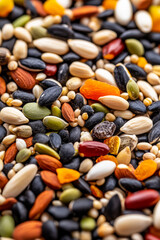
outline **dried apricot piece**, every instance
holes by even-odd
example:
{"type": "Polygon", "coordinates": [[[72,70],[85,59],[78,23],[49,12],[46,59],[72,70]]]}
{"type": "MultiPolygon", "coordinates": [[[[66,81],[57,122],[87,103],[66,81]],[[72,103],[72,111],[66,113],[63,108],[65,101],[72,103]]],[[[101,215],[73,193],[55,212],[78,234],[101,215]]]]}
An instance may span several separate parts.
{"type": "Polygon", "coordinates": [[[47,14],[50,14],[54,16],[55,15],[60,15],[60,16],[64,15],[64,10],[63,6],[59,4],[56,0],[48,0],[44,3],[43,7],[44,5],[44,9],[47,14]]]}
{"type": "Polygon", "coordinates": [[[109,9],[113,9],[114,10],[116,8],[117,0],[104,0],[102,5],[106,10],[109,9]]]}
{"type": "Polygon", "coordinates": [[[56,169],[58,179],[61,185],[62,184],[69,183],[74,181],[78,179],[80,177],[80,173],[77,171],[72,169],[62,168],[58,168],[60,169],[56,169]]]}
{"type": "Polygon", "coordinates": [[[103,198],[103,192],[97,187],[93,185],[91,185],[90,188],[93,195],[94,196],[97,198],[103,198]]]}
{"type": "Polygon", "coordinates": [[[113,161],[117,166],[118,164],[116,157],[115,157],[111,155],[103,155],[105,156],[101,156],[96,159],[96,162],[100,162],[106,160],[108,160],[113,161]]]}
{"type": "Polygon", "coordinates": [[[8,15],[12,10],[14,6],[14,1],[12,0],[7,0],[9,1],[4,0],[0,0],[0,17],[7,17],[8,15]]]}
{"type": "Polygon", "coordinates": [[[98,100],[99,97],[110,95],[120,96],[120,90],[116,87],[106,83],[98,81],[91,79],[89,79],[85,81],[84,85],[80,88],[80,92],[85,98],[94,100],[98,100]]]}
{"type": "Polygon", "coordinates": [[[137,180],[142,181],[145,179],[149,178],[150,177],[154,174],[157,169],[157,163],[155,161],[151,160],[145,160],[141,162],[140,162],[139,166],[136,169],[134,173],[137,179],[137,180]]]}
{"type": "Polygon", "coordinates": [[[110,150],[109,153],[112,154],[117,155],[118,153],[121,141],[121,139],[117,136],[113,136],[104,140],[104,143],[107,144],[110,150]]]}
{"type": "Polygon", "coordinates": [[[147,63],[147,60],[143,57],[139,57],[137,64],[139,67],[144,68],[147,63]]]}

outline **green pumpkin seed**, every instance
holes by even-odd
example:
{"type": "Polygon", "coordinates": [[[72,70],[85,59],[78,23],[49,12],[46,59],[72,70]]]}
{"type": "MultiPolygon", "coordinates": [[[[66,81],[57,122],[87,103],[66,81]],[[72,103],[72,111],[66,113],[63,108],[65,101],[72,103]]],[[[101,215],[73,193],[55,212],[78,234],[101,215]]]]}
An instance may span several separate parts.
{"type": "Polygon", "coordinates": [[[4,215],[6,216],[2,216],[0,219],[0,236],[8,238],[6,237],[12,237],[13,229],[14,231],[15,223],[13,217],[8,215],[4,215]]]}
{"type": "Polygon", "coordinates": [[[34,146],[35,150],[36,151],[41,154],[47,154],[56,158],[59,160],[60,158],[59,154],[54,150],[50,147],[44,144],[38,143],[37,142],[34,146]]]}
{"type": "Polygon", "coordinates": [[[47,29],[46,29],[42,27],[38,26],[36,27],[34,26],[32,27],[30,32],[33,38],[33,39],[37,39],[45,37],[48,37],[50,35],[47,33],[47,29]]]}
{"type": "Polygon", "coordinates": [[[96,223],[94,219],[90,217],[86,217],[82,218],[82,220],[80,221],[80,225],[81,229],[87,231],[91,231],[96,227],[96,223]]]}
{"type": "Polygon", "coordinates": [[[104,112],[105,114],[109,113],[109,110],[101,104],[99,103],[95,103],[91,105],[91,106],[95,112],[104,112]]]}
{"type": "Polygon", "coordinates": [[[25,116],[29,116],[27,118],[31,119],[32,120],[38,120],[42,119],[47,116],[51,114],[51,112],[48,108],[44,106],[42,107],[37,104],[39,103],[29,103],[25,104],[22,110],[25,116]]]}
{"type": "Polygon", "coordinates": [[[60,201],[66,204],[68,204],[68,203],[81,197],[82,194],[78,189],[74,188],[70,188],[65,190],[64,190],[60,196],[60,201]]]}
{"type": "Polygon", "coordinates": [[[61,112],[60,108],[59,108],[56,106],[52,106],[51,109],[52,115],[57,117],[61,118],[61,112]]]}
{"type": "Polygon", "coordinates": [[[126,46],[130,54],[135,54],[139,56],[142,56],[144,53],[144,48],[140,41],[139,41],[135,39],[128,39],[125,41],[126,45],[126,46]]]}
{"type": "Polygon", "coordinates": [[[67,127],[68,125],[69,124],[62,119],[58,117],[54,116],[48,116],[43,119],[43,123],[46,127],[55,131],[59,131],[67,127]]]}
{"type": "Polygon", "coordinates": [[[28,159],[31,155],[31,150],[26,148],[22,149],[21,149],[18,153],[16,157],[16,161],[19,163],[25,162],[27,159],[28,161],[28,159]]]}
{"type": "Polygon", "coordinates": [[[14,28],[19,27],[23,27],[26,23],[30,21],[31,17],[30,15],[24,15],[18,18],[12,23],[14,28]]]}
{"type": "Polygon", "coordinates": [[[63,191],[67,189],[74,188],[73,184],[71,183],[67,183],[62,185],[62,189],[63,191]]]}
{"type": "Polygon", "coordinates": [[[136,82],[132,79],[131,78],[128,82],[126,87],[128,95],[129,95],[130,99],[135,100],[139,97],[139,88],[136,82]]]}

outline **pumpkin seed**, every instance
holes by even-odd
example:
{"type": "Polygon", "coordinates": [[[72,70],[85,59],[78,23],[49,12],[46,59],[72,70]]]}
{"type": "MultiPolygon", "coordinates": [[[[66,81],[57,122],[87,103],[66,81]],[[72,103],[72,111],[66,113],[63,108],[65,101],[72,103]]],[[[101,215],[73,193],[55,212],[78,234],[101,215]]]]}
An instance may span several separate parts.
{"type": "Polygon", "coordinates": [[[71,188],[64,190],[60,196],[60,201],[61,201],[66,204],[68,204],[68,203],[81,197],[82,194],[78,189],[74,188],[71,188]]]}
{"type": "Polygon", "coordinates": [[[62,119],[58,117],[54,116],[48,116],[43,119],[43,123],[46,127],[55,131],[59,131],[67,127],[68,125],[69,124],[62,119]]]}
{"type": "Polygon", "coordinates": [[[61,118],[61,111],[59,107],[53,105],[52,107],[51,105],[51,111],[53,116],[55,116],[59,118],[61,118]]]}
{"type": "Polygon", "coordinates": [[[31,36],[32,34],[33,39],[38,39],[46,37],[50,36],[49,35],[47,32],[47,29],[44,28],[40,26],[32,26],[30,30],[31,36]]]}
{"type": "Polygon", "coordinates": [[[139,97],[139,90],[138,86],[134,80],[132,79],[130,79],[127,84],[126,89],[127,87],[127,92],[130,98],[130,99],[135,100],[139,97]]]}
{"type": "Polygon", "coordinates": [[[94,112],[104,112],[106,115],[109,111],[109,110],[101,104],[99,103],[95,103],[90,106],[93,108],[94,112]]]}
{"type": "Polygon", "coordinates": [[[31,155],[31,150],[26,148],[22,148],[24,149],[21,149],[18,153],[16,157],[16,161],[20,163],[23,162],[25,162],[27,159],[28,161],[28,159],[31,155]]]}
{"type": "Polygon", "coordinates": [[[12,23],[14,28],[19,27],[23,27],[26,23],[30,21],[31,17],[30,15],[22,15],[22,16],[18,18],[12,23]]]}
{"type": "Polygon", "coordinates": [[[60,157],[58,153],[50,147],[44,144],[38,143],[37,142],[34,146],[36,152],[37,151],[39,153],[43,154],[47,154],[54,157],[58,159],[60,159],[60,157]]]}
{"type": "Polygon", "coordinates": [[[139,56],[142,56],[144,53],[144,48],[141,42],[136,39],[129,39],[125,40],[126,45],[128,50],[130,54],[135,54],[139,56]]]}
{"type": "Polygon", "coordinates": [[[90,217],[83,217],[80,222],[80,226],[82,230],[87,231],[91,231],[96,227],[96,223],[94,219],[90,217]]]}
{"type": "Polygon", "coordinates": [[[37,120],[42,119],[47,116],[51,114],[51,112],[48,108],[44,106],[42,107],[37,104],[39,103],[28,103],[26,104],[25,104],[22,110],[25,116],[32,120],[37,120]]]}
{"type": "Polygon", "coordinates": [[[10,237],[12,237],[12,234],[15,227],[15,223],[13,217],[8,215],[5,215],[1,217],[0,220],[0,236],[2,237],[6,237],[7,240],[10,237]]]}

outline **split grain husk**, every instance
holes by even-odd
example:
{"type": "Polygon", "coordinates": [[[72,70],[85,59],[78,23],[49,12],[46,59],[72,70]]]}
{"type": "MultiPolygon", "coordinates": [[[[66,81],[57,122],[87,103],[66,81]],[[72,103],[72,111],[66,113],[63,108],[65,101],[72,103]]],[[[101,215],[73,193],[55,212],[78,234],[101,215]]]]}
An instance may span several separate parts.
{"type": "Polygon", "coordinates": [[[87,64],[76,61],[77,62],[74,62],[70,65],[69,70],[72,75],[76,77],[83,78],[89,78],[94,76],[94,72],[92,70],[87,64]]]}
{"type": "Polygon", "coordinates": [[[18,125],[28,123],[29,121],[24,115],[21,111],[13,107],[6,107],[2,109],[0,113],[0,119],[5,122],[9,124],[11,124],[18,125]]]}
{"type": "Polygon", "coordinates": [[[140,80],[140,81],[137,82],[139,88],[142,93],[143,93],[145,97],[149,97],[150,98],[154,101],[158,101],[158,96],[155,90],[154,89],[148,82],[140,80]]]}
{"type": "Polygon", "coordinates": [[[107,95],[109,96],[104,96],[99,98],[98,100],[103,104],[108,107],[112,109],[125,111],[126,110],[128,109],[129,105],[129,104],[126,100],[121,97],[117,96],[107,95]]]}
{"type": "Polygon", "coordinates": [[[147,132],[153,127],[153,123],[151,119],[147,117],[143,116],[138,116],[140,117],[136,117],[130,120],[123,125],[123,126],[119,129],[123,132],[127,134],[133,134],[137,135],[142,134],[147,132]]]}

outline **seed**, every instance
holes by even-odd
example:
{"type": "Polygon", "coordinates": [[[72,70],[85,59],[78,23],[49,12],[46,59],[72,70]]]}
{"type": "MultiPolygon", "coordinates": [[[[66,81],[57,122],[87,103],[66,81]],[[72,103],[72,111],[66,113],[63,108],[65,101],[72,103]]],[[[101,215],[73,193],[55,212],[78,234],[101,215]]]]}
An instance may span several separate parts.
{"type": "Polygon", "coordinates": [[[70,72],[73,76],[81,78],[89,78],[94,76],[94,73],[90,67],[86,64],[79,62],[74,62],[70,65],[69,70],[70,72]]]}
{"type": "Polygon", "coordinates": [[[36,103],[29,103],[25,104],[22,110],[25,116],[32,120],[36,120],[44,118],[44,117],[49,115],[51,114],[50,110],[46,107],[44,106],[42,107],[40,106],[36,103]]]}
{"type": "Polygon", "coordinates": [[[46,67],[45,63],[41,60],[37,58],[37,59],[35,58],[30,57],[23,59],[19,60],[19,66],[26,70],[36,72],[44,70],[46,67]]]}
{"type": "Polygon", "coordinates": [[[109,148],[108,148],[107,144],[102,143],[97,141],[86,141],[88,142],[84,142],[80,143],[79,148],[79,152],[80,156],[85,157],[90,157],[104,155],[108,153],[109,152],[109,148]]]}
{"type": "Polygon", "coordinates": [[[74,188],[70,188],[65,190],[64,190],[60,196],[60,201],[66,204],[67,204],[72,201],[80,198],[82,194],[78,189],[74,188]]]}
{"type": "Polygon", "coordinates": [[[18,125],[28,123],[29,120],[25,117],[23,113],[15,108],[11,107],[6,107],[2,109],[0,113],[0,119],[5,122],[11,124],[18,125]]]}
{"type": "Polygon", "coordinates": [[[47,154],[54,157],[58,159],[60,159],[60,157],[58,153],[50,147],[44,144],[38,143],[37,142],[34,146],[35,151],[36,151],[41,154],[47,154]]]}
{"type": "Polygon", "coordinates": [[[31,150],[26,148],[22,149],[18,152],[18,153],[16,157],[16,161],[19,163],[24,162],[27,160],[28,160],[28,159],[31,155],[31,150]]]}
{"type": "Polygon", "coordinates": [[[16,141],[16,146],[19,151],[25,148],[26,148],[26,143],[23,139],[17,138],[16,141]]]}
{"type": "Polygon", "coordinates": [[[13,176],[13,177],[5,186],[3,190],[2,195],[7,198],[11,197],[15,197],[19,195],[29,184],[32,180],[36,174],[37,172],[37,166],[32,164],[30,164],[26,166],[13,176]]]}
{"type": "Polygon", "coordinates": [[[43,53],[41,56],[41,57],[43,61],[48,63],[55,64],[63,62],[63,60],[59,55],[52,53],[43,53]]]}
{"type": "Polygon", "coordinates": [[[15,227],[15,223],[13,217],[8,215],[5,215],[1,217],[0,222],[1,227],[0,230],[0,235],[6,239],[12,237],[12,234],[15,227]]]}
{"type": "Polygon", "coordinates": [[[139,116],[141,117],[136,117],[130,120],[126,123],[120,128],[121,131],[126,133],[127,134],[135,134],[137,135],[142,134],[147,132],[151,129],[153,125],[152,120],[147,117],[139,116]]]}
{"type": "Polygon", "coordinates": [[[135,192],[143,189],[143,186],[141,182],[135,179],[127,178],[121,178],[118,183],[119,183],[120,187],[126,191],[131,192],[135,192]]]}
{"type": "Polygon", "coordinates": [[[119,110],[127,110],[129,106],[129,103],[124,99],[118,96],[110,96],[112,95],[108,96],[100,97],[98,100],[103,104],[108,107],[112,109],[119,110]]]}
{"type": "Polygon", "coordinates": [[[124,118],[122,119],[127,119],[128,120],[134,117],[136,115],[134,114],[130,111],[128,110],[124,110],[126,111],[114,111],[114,116],[124,118]]]}
{"type": "Polygon", "coordinates": [[[7,64],[10,58],[10,51],[6,48],[0,48],[0,65],[3,65],[7,64]]]}
{"type": "Polygon", "coordinates": [[[55,131],[58,131],[63,129],[67,127],[68,125],[69,124],[62,119],[54,116],[48,116],[43,119],[43,124],[47,127],[55,131]]]}
{"type": "Polygon", "coordinates": [[[2,144],[6,145],[10,145],[11,144],[15,141],[16,137],[15,135],[11,135],[11,134],[3,138],[2,144]]]}
{"type": "Polygon", "coordinates": [[[137,79],[141,79],[139,80],[143,79],[146,79],[147,74],[146,73],[142,68],[135,64],[129,63],[128,64],[127,62],[126,67],[132,76],[133,77],[137,79]]]}
{"type": "Polygon", "coordinates": [[[127,92],[130,98],[130,99],[135,100],[139,97],[139,90],[138,86],[134,80],[132,79],[130,79],[127,84],[127,88],[126,86],[127,90],[127,92]]]}
{"type": "Polygon", "coordinates": [[[160,229],[159,213],[160,211],[160,201],[158,201],[154,209],[153,214],[153,224],[156,229],[160,229]]]}
{"type": "Polygon", "coordinates": [[[158,122],[156,122],[151,130],[148,135],[148,141],[152,144],[157,141],[159,140],[160,134],[159,130],[160,122],[159,120],[158,122]]]}
{"type": "Polygon", "coordinates": [[[147,77],[147,81],[152,85],[159,85],[160,83],[160,79],[157,74],[156,74],[153,72],[152,72],[148,74],[147,77]]]}
{"type": "Polygon", "coordinates": [[[82,83],[81,79],[77,77],[73,77],[69,79],[66,83],[66,85],[68,89],[69,90],[73,91],[76,90],[81,87],[82,83]]]}
{"type": "Polygon", "coordinates": [[[143,158],[143,160],[147,160],[150,159],[155,160],[156,156],[152,153],[151,153],[147,152],[149,153],[144,153],[143,158]]]}
{"type": "Polygon", "coordinates": [[[91,159],[86,158],[86,159],[81,162],[79,169],[80,172],[85,173],[89,171],[93,166],[93,163],[91,159]]]}
{"type": "Polygon", "coordinates": [[[99,103],[95,103],[90,106],[93,108],[94,112],[102,112],[106,114],[110,111],[109,110],[101,104],[99,103]]]}
{"type": "Polygon", "coordinates": [[[116,86],[117,86],[117,85],[113,76],[110,72],[104,69],[98,68],[95,72],[97,80],[102,81],[100,82],[105,82],[111,85],[116,86]]]}
{"type": "Polygon", "coordinates": [[[95,220],[93,218],[89,217],[85,217],[81,219],[83,220],[80,221],[80,226],[82,230],[91,231],[95,228],[96,224],[95,220]]]}
{"type": "Polygon", "coordinates": [[[132,6],[129,0],[122,0],[118,2],[115,9],[115,17],[118,23],[120,23],[120,24],[125,26],[131,21],[133,13],[132,6]],[[123,7],[125,4],[125,10],[123,7]]]}
{"type": "Polygon", "coordinates": [[[95,164],[90,170],[87,174],[86,177],[86,181],[89,181],[101,179],[101,178],[106,177],[112,174],[115,169],[116,165],[114,162],[108,161],[102,161],[100,162],[95,164]]]}
{"type": "Polygon", "coordinates": [[[8,69],[11,71],[13,71],[17,69],[18,65],[19,64],[15,61],[10,61],[8,64],[8,69]]]}
{"type": "Polygon", "coordinates": [[[36,99],[39,99],[43,92],[43,88],[41,86],[37,85],[34,86],[32,91],[36,99]]]}
{"type": "Polygon", "coordinates": [[[136,39],[128,39],[124,41],[126,42],[125,43],[130,54],[135,54],[139,56],[142,56],[144,53],[144,48],[141,42],[136,39]]]}
{"type": "Polygon", "coordinates": [[[34,39],[38,39],[46,37],[48,37],[49,34],[47,33],[47,29],[44,28],[40,26],[33,26],[30,28],[30,32],[33,38],[34,39]]]}
{"type": "Polygon", "coordinates": [[[61,94],[62,90],[62,88],[57,85],[58,86],[51,87],[45,90],[41,95],[39,99],[38,104],[41,106],[50,106],[53,102],[57,100],[61,94]]]}
{"type": "Polygon", "coordinates": [[[60,55],[62,55],[66,54],[69,50],[67,43],[63,42],[65,41],[55,39],[53,38],[41,38],[33,41],[34,46],[38,48],[39,49],[44,52],[48,52],[60,55]]]}
{"type": "Polygon", "coordinates": [[[149,33],[151,31],[152,27],[152,20],[150,15],[147,11],[141,10],[139,11],[137,11],[135,15],[135,22],[138,27],[141,31],[145,33],[149,33]]]}
{"type": "Polygon", "coordinates": [[[137,148],[140,150],[150,150],[152,147],[152,145],[146,142],[141,142],[137,144],[137,148]]]}
{"type": "Polygon", "coordinates": [[[2,36],[3,40],[7,40],[13,37],[14,30],[13,25],[9,23],[10,24],[5,24],[2,29],[2,36]]]}
{"type": "Polygon", "coordinates": [[[14,29],[14,33],[15,37],[28,43],[32,42],[32,36],[31,35],[25,28],[21,27],[18,27],[14,29]]]}
{"type": "Polygon", "coordinates": [[[26,42],[25,42],[21,40],[17,40],[15,44],[13,49],[13,53],[16,59],[22,59],[27,57],[27,46],[26,42]]]}
{"type": "Polygon", "coordinates": [[[124,164],[128,165],[130,163],[131,159],[131,152],[129,147],[128,146],[126,147],[122,150],[121,150],[117,156],[117,160],[119,164],[124,164]]]}
{"type": "Polygon", "coordinates": [[[31,18],[31,16],[29,15],[23,15],[21,16],[15,20],[14,19],[13,26],[14,28],[19,27],[23,27],[31,18]]]}
{"type": "Polygon", "coordinates": [[[114,40],[117,36],[117,35],[114,31],[108,30],[101,30],[99,31],[94,34],[92,39],[95,44],[99,45],[103,45],[111,41],[112,40],[114,40]]]}

